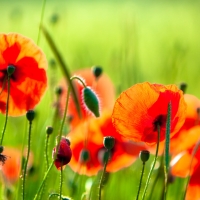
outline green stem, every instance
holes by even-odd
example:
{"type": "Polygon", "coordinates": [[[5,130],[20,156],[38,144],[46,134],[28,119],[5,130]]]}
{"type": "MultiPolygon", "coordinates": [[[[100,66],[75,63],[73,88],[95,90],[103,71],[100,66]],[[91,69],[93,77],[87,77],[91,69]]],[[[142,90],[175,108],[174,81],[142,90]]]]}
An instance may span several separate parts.
{"type": "Polygon", "coordinates": [[[32,121],[29,122],[29,127],[28,142],[27,157],[24,165],[23,176],[22,191],[22,197],[23,197],[22,199],[24,200],[25,198],[25,187],[26,183],[25,185],[26,181],[26,175],[28,162],[30,153],[30,147],[31,135],[32,121]]]}
{"type": "Polygon", "coordinates": [[[43,0],[42,11],[41,12],[40,25],[38,34],[37,43],[38,46],[40,38],[41,27],[43,19],[44,13],[46,2],[46,0],[43,0]]]}
{"type": "Polygon", "coordinates": [[[171,122],[171,102],[169,102],[168,107],[167,115],[166,130],[166,134],[165,139],[166,137],[165,144],[165,159],[164,170],[165,180],[165,184],[164,199],[166,199],[167,194],[168,180],[169,164],[170,160],[169,155],[169,150],[170,138],[171,122]]]}
{"type": "Polygon", "coordinates": [[[147,190],[150,180],[151,176],[155,166],[157,160],[159,147],[160,139],[160,126],[161,125],[157,124],[157,129],[158,133],[157,142],[156,152],[153,163],[152,162],[152,166],[148,175],[148,176],[144,190],[142,197],[142,200],[146,199],[145,198],[145,197],[147,190]]]}
{"type": "Polygon", "coordinates": [[[72,76],[70,79],[71,81],[75,79],[76,79],[80,81],[84,87],[85,89],[87,87],[84,82],[80,77],[76,76],[72,76]]]}
{"type": "Polygon", "coordinates": [[[49,167],[49,163],[48,154],[48,150],[49,138],[49,134],[45,134],[47,135],[46,138],[45,147],[45,151],[46,165],[47,170],[49,167]]]}
{"type": "Polygon", "coordinates": [[[7,81],[8,79],[8,84],[7,88],[8,86],[7,90],[8,96],[7,94],[6,108],[6,112],[5,121],[2,133],[0,143],[0,145],[2,145],[5,132],[7,124],[8,118],[8,114],[9,104],[10,90],[10,77],[9,75],[7,81]]]}
{"type": "Polygon", "coordinates": [[[139,196],[142,183],[142,179],[144,174],[145,162],[143,162],[143,165],[140,179],[138,191],[136,199],[137,200],[139,199],[139,196]]]}
{"type": "Polygon", "coordinates": [[[60,190],[59,195],[60,193],[59,199],[61,200],[62,198],[62,190],[63,176],[63,166],[61,162],[61,167],[60,180],[60,190]]]}
{"type": "Polygon", "coordinates": [[[49,173],[54,163],[54,160],[53,160],[46,173],[44,177],[42,182],[41,183],[35,196],[34,199],[35,200],[37,199],[40,192],[42,188],[49,173]]]}
{"type": "Polygon", "coordinates": [[[109,158],[110,151],[108,150],[107,149],[108,156],[106,156],[106,157],[103,170],[102,175],[100,179],[99,188],[99,192],[98,199],[101,200],[101,192],[103,181],[104,175],[106,171],[106,168],[109,158]]]}

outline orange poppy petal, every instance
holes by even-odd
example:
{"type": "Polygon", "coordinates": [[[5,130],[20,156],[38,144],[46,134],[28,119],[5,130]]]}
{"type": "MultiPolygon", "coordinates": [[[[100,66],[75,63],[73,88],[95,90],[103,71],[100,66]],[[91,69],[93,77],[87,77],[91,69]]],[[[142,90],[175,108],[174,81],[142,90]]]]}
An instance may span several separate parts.
{"type": "Polygon", "coordinates": [[[161,132],[160,141],[164,140],[165,137],[167,109],[169,101],[172,105],[171,124],[171,137],[180,129],[184,122],[185,118],[186,106],[183,97],[182,91],[178,89],[175,85],[170,85],[166,86],[155,84],[146,83],[137,84],[128,89],[122,93],[118,99],[116,100],[112,116],[113,123],[117,131],[122,135],[126,137],[135,141],[142,141],[151,144],[156,143],[157,139],[157,129],[155,124],[158,122],[160,125],[161,132]]]}

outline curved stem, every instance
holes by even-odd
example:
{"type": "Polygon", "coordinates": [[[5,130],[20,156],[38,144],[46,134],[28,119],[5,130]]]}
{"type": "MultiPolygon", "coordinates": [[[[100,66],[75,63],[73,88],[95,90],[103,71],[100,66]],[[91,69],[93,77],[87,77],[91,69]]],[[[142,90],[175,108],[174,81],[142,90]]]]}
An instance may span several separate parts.
{"type": "Polygon", "coordinates": [[[110,151],[108,150],[107,149],[108,156],[107,156],[105,161],[103,170],[102,175],[100,179],[99,188],[99,197],[98,195],[99,198],[97,199],[101,200],[101,192],[103,181],[104,175],[106,171],[106,168],[109,158],[110,151]]]}
{"type": "Polygon", "coordinates": [[[158,133],[157,142],[156,152],[153,163],[152,162],[152,166],[148,175],[148,176],[144,190],[142,197],[142,200],[146,199],[145,198],[145,197],[147,190],[151,177],[153,171],[157,160],[159,147],[160,139],[160,126],[161,125],[157,124],[157,129],[158,133]]]}
{"type": "Polygon", "coordinates": [[[10,90],[10,76],[9,75],[7,80],[8,80],[7,92],[8,96],[7,94],[6,108],[6,113],[4,126],[2,132],[0,143],[0,145],[2,145],[5,132],[7,124],[8,118],[8,114],[9,104],[10,90]]]}
{"type": "Polygon", "coordinates": [[[138,191],[136,199],[137,200],[139,199],[139,196],[142,183],[142,179],[144,174],[145,162],[143,162],[143,165],[140,179],[138,191]]]}
{"type": "Polygon", "coordinates": [[[53,160],[46,173],[44,177],[42,182],[41,183],[35,196],[34,199],[35,200],[37,199],[40,192],[43,186],[43,184],[44,184],[47,177],[54,163],[54,160],[53,160]]]}
{"type": "Polygon", "coordinates": [[[85,89],[87,87],[84,82],[80,77],[76,76],[72,76],[70,79],[71,81],[75,79],[76,79],[80,81],[84,87],[85,89]]]}
{"type": "Polygon", "coordinates": [[[22,199],[24,200],[25,198],[25,190],[26,176],[28,162],[30,153],[30,147],[31,135],[32,121],[30,121],[29,123],[29,127],[28,142],[27,157],[24,165],[23,176],[22,191],[22,197],[23,197],[22,199]]]}

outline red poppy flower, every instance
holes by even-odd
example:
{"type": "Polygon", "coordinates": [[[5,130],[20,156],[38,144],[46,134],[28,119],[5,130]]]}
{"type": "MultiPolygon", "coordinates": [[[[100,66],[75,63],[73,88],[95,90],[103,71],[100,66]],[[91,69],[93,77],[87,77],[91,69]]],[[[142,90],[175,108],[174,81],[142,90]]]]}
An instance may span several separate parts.
{"type": "MultiPolygon", "coordinates": [[[[72,74],[78,76],[84,80],[86,85],[88,86],[97,94],[100,101],[100,106],[102,110],[105,109],[112,109],[114,104],[115,98],[115,94],[114,87],[111,81],[108,76],[104,73],[99,77],[97,81],[95,76],[90,68],[86,68],[88,69],[82,69],[75,72],[72,74]]],[[[83,120],[87,118],[89,116],[91,116],[85,108],[85,105],[83,101],[82,96],[83,85],[78,82],[77,80],[73,80],[73,82],[77,89],[77,94],[80,105],[83,118],[83,120]]],[[[76,108],[75,104],[72,98],[73,97],[70,97],[67,115],[71,117],[72,119],[70,124],[74,127],[80,122],[80,121],[76,108]]],[[[65,107],[66,101],[67,87],[66,82],[64,79],[60,84],[63,89],[63,92],[61,98],[60,106],[60,110],[63,111],[65,107]]]]}
{"type": "MultiPolygon", "coordinates": [[[[20,178],[21,162],[22,157],[21,152],[19,149],[10,147],[4,147],[4,152],[3,150],[2,155],[6,156],[6,160],[4,164],[1,165],[1,170],[4,180],[8,181],[12,183],[13,183],[19,179],[20,178]]],[[[28,163],[28,168],[30,168],[32,166],[33,162],[33,155],[31,152],[28,163]]]]}
{"type": "Polygon", "coordinates": [[[26,113],[26,111],[34,108],[36,104],[38,104],[47,87],[47,79],[46,74],[47,62],[45,56],[39,47],[36,46],[32,40],[25,37],[19,34],[13,33],[8,34],[0,34],[0,86],[1,90],[0,99],[0,112],[5,113],[6,111],[7,89],[7,68],[10,64],[16,68],[10,79],[10,92],[9,109],[8,114],[11,116],[18,116],[26,113]]]}
{"type": "MultiPolygon", "coordinates": [[[[193,129],[194,126],[200,125],[200,117],[198,113],[198,108],[200,108],[200,100],[196,97],[193,95],[188,94],[184,94],[184,100],[186,103],[187,107],[186,112],[186,116],[185,121],[183,125],[179,131],[170,139],[170,153],[173,154],[177,154],[182,152],[182,151],[186,149],[186,146],[190,146],[194,144],[198,138],[198,132],[195,128],[193,129]],[[197,134],[197,138],[196,136],[197,134]]],[[[163,153],[165,144],[164,141],[162,142],[160,142],[159,149],[159,154],[161,154],[163,153]]],[[[156,145],[152,145],[149,150],[153,153],[155,153],[156,145]]]]}
{"type": "Polygon", "coordinates": [[[171,132],[170,136],[172,137],[175,133],[177,133],[182,126],[185,120],[186,110],[186,104],[185,104],[182,91],[178,89],[176,85],[167,85],[167,86],[155,84],[151,84],[147,82],[137,84],[124,91],[116,101],[115,104],[112,116],[113,124],[117,131],[124,136],[135,141],[142,141],[147,143],[152,144],[157,142],[157,129],[156,124],[159,123],[160,125],[160,141],[163,141],[165,138],[166,126],[166,122],[168,105],[171,101],[171,132]]]}
{"type": "Polygon", "coordinates": [[[54,147],[53,152],[53,158],[55,159],[54,164],[58,170],[60,170],[62,165],[62,167],[64,166],[70,162],[72,155],[72,153],[70,148],[70,144],[68,140],[64,137],[62,137],[60,143],[57,154],[56,156],[56,151],[57,147],[54,147]]]}
{"type": "Polygon", "coordinates": [[[99,170],[103,168],[103,158],[106,151],[103,145],[103,138],[106,136],[111,136],[115,138],[115,143],[114,147],[111,151],[111,158],[108,163],[106,170],[109,172],[114,172],[123,168],[129,166],[136,160],[139,155],[139,152],[146,148],[141,144],[136,144],[127,140],[117,133],[114,128],[112,124],[111,117],[111,112],[104,111],[100,118],[91,118],[84,122],[79,124],[76,129],[69,133],[69,135],[71,142],[71,147],[73,156],[69,165],[73,170],[80,174],[84,174],[90,176],[97,174],[99,170]],[[86,158],[86,160],[82,159],[81,154],[83,151],[87,151],[88,155],[86,158]]]}

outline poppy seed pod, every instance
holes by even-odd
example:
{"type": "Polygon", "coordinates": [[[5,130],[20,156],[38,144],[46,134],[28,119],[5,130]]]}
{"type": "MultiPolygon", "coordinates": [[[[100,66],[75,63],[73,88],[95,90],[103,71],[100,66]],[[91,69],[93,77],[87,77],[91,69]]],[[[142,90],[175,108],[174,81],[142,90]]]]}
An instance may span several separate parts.
{"type": "Polygon", "coordinates": [[[97,117],[101,116],[100,115],[99,108],[99,99],[98,99],[96,94],[94,92],[90,87],[87,87],[83,88],[83,101],[85,104],[85,105],[88,109],[89,110],[97,117]]]}
{"type": "Polygon", "coordinates": [[[150,154],[150,152],[146,150],[142,150],[142,152],[141,150],[139,156],[143,163],[144,163],[149,160],[150,154]]]}

